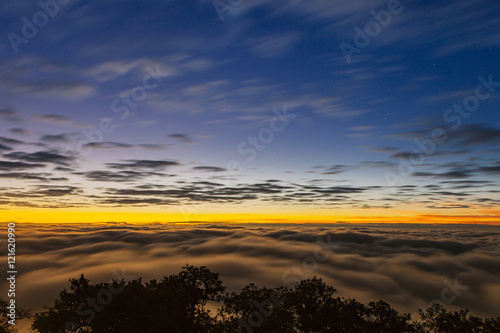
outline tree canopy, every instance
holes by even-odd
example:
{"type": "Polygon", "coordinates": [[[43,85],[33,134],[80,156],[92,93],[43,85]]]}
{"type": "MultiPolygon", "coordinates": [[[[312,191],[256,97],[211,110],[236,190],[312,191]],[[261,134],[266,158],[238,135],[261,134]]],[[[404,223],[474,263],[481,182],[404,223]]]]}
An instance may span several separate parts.
{"type": "Polygon", "coordinates": [[[82,275],[79,279],[71,279],[69,290],[62,290],[53,305],[34,315],[32,330],[42,333],[82,332],[111,333],[143,332],[148,333],[168,332],[179,333],[223,333],[227,332],[282,333],[294,332],[399,333],[406,332],[431,333],[451,333],[500,332],[500,318],[483,319],[472,315],[466,310],[448,311],[441,305],[435,304],[419,313],[419,318],[413,318],[408,314],[401,314],[384,301],[371,302],[366,305],[355,300],[337,297],[335,289],[316,277],[301,281],[292,287],[260,288],[251,283],[239,293],[228,293],[219,276],[205,267],[197,267],[186,265],[180,273],[166,276],[159,281],[154,280],[144,283],[141,278],[128,281],[124,280],[93,284],[82,275]]]}
{"type": "MultiPolygon", "coordinates": [[[[16,332],[15,326],[11,325],[8,321],[13,319],[8,316],[10,312],[9,303],[1,298],[0,301],[0,333],[7,333],[16,332]]],[[[26,318],[30,318],[30,314],[28,310],[16,308],[15,316],[16,320],[21,320],[26,318]]]]}

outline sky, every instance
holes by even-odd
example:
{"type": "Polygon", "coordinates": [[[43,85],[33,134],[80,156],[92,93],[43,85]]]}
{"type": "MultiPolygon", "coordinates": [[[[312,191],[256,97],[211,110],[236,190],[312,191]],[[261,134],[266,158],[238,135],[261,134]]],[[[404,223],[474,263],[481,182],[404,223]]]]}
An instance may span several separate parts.
{"type": "Polygon", "coordinates": [[[0,3],[2,37],[0,47],[0,208],[3,222],[162,222],[219,221],[252,222],[351,222],[500,223],[498,176],[500,172],[500,4],[494,0],[418,1],[317,0],[259,1],[134,1],[24,0],[0,3]]]}

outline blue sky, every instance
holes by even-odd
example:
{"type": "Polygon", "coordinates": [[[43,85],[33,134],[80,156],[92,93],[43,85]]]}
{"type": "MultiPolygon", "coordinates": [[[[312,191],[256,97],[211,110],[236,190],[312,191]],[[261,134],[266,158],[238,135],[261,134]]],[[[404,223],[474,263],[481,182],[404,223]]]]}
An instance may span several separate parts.
{"type": "Polygon", "coordinates": [[[0,73],[0,153],[0,208],[10,211],[29,209],[107,209],[143,207],[158,210],[171,210],[180,205],[239,207],[242,212],[266,210],[262,207],[339,211],[387,212],[391,216],[403,211],[417,214],[473,216],[478,220],[498,219],[498,185],[500,142],[500,81],[499,50],[500,5],[495,1],[318,1],[232,1],[170,1],[41,1],[54,17],[40,13],[41,5],[34,0],[1,4],[2,33],[0,73]],[[342,42],[358,48],[358,53],[344,56],[342,42]],[[453,105],[466,102],[476,111],[454,111],[453,105]],[[364,31],[368,46],[355,44],[359,30],[364,31]],[[377,26],[376,16],[387,25],[374,32],[368,29],[377,26]],[[136,102],[121,100],[135,91],[136,102]],[[290,117],[275,121],[276,113],[290,117]],[[215,7],[224,8],[221,15],[215,7]]]}

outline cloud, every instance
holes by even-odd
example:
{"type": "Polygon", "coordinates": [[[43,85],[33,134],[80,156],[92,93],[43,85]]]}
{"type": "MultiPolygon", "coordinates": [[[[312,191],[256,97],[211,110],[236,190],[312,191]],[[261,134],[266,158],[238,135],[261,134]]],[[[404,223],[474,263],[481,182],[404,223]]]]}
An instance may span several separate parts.
{"type": "Polygon", "coordinates": [[[109,61],[103,62],[90,68],[85,71],[84,75],[92,77],[97,81],[102,83],[103,82],[108,81],[127,74],[132,71],[136,71],[139,67],[144,65],[143,61],[139,60],[133,61],[117,61],[109,61]]]}
{"type": "Polygon", "coordinates": [[[74,172],[74,174],[84,176],[88,180],[92,181],[109,182],[132,182],[144,179],[144,178],[152,176],[158,176],[167,177],[169,176],[160,173],[154,172],[135,171],[127,170],[123,170],[119,172],[111,171],[99,171],[95,170],[97,171],[74,172]]]}
{"type": "Polygon", "coordinates": [[[425,156],[426,155],[422,152],[417,150],[415,151],[410,152],[408,151],[402,151],[392,154],[390,157],[394,159],[414,160],[418,160],[425,156]]]}
{"type": "Polygon", "coordinates": [[[71,186],[64,186],[44,185],[40,185],[36,187],[36,194],[41,197],[53,197],[71,195],[78,194],[82,192],[82,191],[79,187],[71,186]]]}
{"type": "Polygon", "coordinates": [[[483,188],[481,187],[492,185],[496,185],[494,182],[490,181],[469,180],[451,180],[453,181],[447,180],[449,181],[443,181],[439,183],[441,184],[445,184],[449,186],[453,186],[451,188],[455,189],[459,189],[470,188],[478,187],[483,188]]]}
{"type": "Polygon", "coordinates": [[[371,130],[375,128],[374,126],[368,126],[364,125],[366,126],[359,126],[349,127],[349,130],[356,131],[367,131],[371,130]]]}
{"type": "Polygon", "coordinates": [[[387,137],[396,139],[409,140],[419,140],[430,139],[433,131],[437,128],[444,130],[443,137],[447,138],[442,143],[438,144],[438,148],[443,149],[449,149],[450,146],[454,148],[458,147],[463,148],[485,145],[500,145],[500,130],[491,127],[481,123],[465,124],[456,129],[450,127],[444,128],[436,123],[432,123],[417,130],[411,131],[388,135],[387,137]]]}
{"type": "Polygon", "coordinates": [[[171,134],[167,136],[171,138],[172,138],[184,143],[191,143],[195,142],[190,138],[190,136],[186,134],[171,134]]]}
{"type": "MultiPolygon", "coordinates": [[[[147,190],[125,189],[108,189],[107,193],[108,195],[135,198],[141,198],[142,196],[173,199],[188,199],[188,202],[220,202],[218,203],[227,202],[240,202],[246,200],[253,200],[258,198],[255,194],[247,194],[238,192],[237,189],[226,188],[215,190],[210,187],[206,187],[202,188],[200,187],[186,186],[186,187],[164,190],[147,190]]],[[[181,204],[181,201],[177,200],[177,204],[181,204]]]]}
{"type": "Polygon", "coordinates": [[[12,150],[12,148],[8,146],[1,144],[0,145],[0,151],[8,151],[12,150]]]}
{"type": "Polygon", "coordinates": [[[399,151],[399,149],[394,147],[367,147],[369,151],[380,153],[395,153],[399,151]]]}
{"type": "MultiPolygon", "coordinates": [[[[1,196],[9,197],[10,199],[17,198],[38,198],[45,199],[46,197],[61,197],[69,195],[76,195],[82,193],[82,189],[78,187],[74,186],[68,186],[46,185],[38,185],[34,186],[31,186],[22,190],[10,189],[10,192],[0,191],[1,196]]],[[[51,201],[55,199],[51,198],[51,201]]],[[[14,201],[10,203],[15,203],[14,201]]]]}
{"type": "Polygon", "coordinates": [[[66,100],[81,100],[93,96],[96,92],[94,87],[86,83],[77,76],[75,72],[68,68],[61,70],[61,67],[50,63],[39,57],[24,57],[2,63],[0,66],[0,90],[17,95],[32,95],[40,97],[53,97],[66,100]],[[68,73],[73,74],[72,78],[68,79],[68,73]]]}
{"type": "Polygon", "coordinates": [[[117,197],[112,198],[107,198],[100,201],[101,203],[107,205],[107,204],[119,206],[127,205],[128,206],[158,206],[175,205],[176,203],[175,201],[163,199],[153,198],[137,198],[117,197]]]}
{"type": "Polygon", "coordinates": [[[481,124],[467,124],[458,129],[453,135],[452,140],[455,140],[457,142],[457,146],[463,147],[464,146],[487,145],[500,145],[500,129],[495,129],[485,125],[481,124]]]}
{"type": "Polygon", "coordinates": [[[500,163],[496,161],[496,165],[490,166],[485,166],[478,168],[479,172],[483,172],[483,173],[492,175],[496,174],[500,174],[500,163]]]}
{"type": "Polygon", "coordinates": [[[71,139],[73,135],[72,133],[62,133],[60,134],[46,134],[42,135],[39,139],[39,141],[50,143],[55,143],[59,142],[64,143],[71,141],[71,139]]]}
{"type": "Polygon", "coordinates": [[[6,122],[11,122],[15,123],[23,121],[22,120],[19,116],[19,112],[13,109],[9,108],[2,108],[4,109],[0,109],[0,119],[6,122]]]}
{"type": "Polygon", "coordinates": [[[449,179],[464,179],[469,178],[473,176],[473,170],[456,170],[447,172],[442,173],[424,172],[417,172],[413,173],[413,176],[417,177],[421,177],[449,179]]]}
{"type": "MultiPolygon", "coordinates": [[[[387,225],[383,226],[351,224],[297,225],[270,226],[259,224],[200,224],[187,226],[168,224],[133,224],[110,223],[104,224],[25,225],[23,244],[16,253],[23,261],[23,274],[19,276],[19,304],[39,312],[43,305],[50,305],[61,290],[68,287],[68,279],[78,277],[82,272],[94,282],[106,282],[115,277],[111,272],[115,270],[149,281],[179,271],[184,264],[203,265],[219,273],[230,291],[238,291],[250,282],[269,287],[281,285],[292,286],[296,280],[317,276],[336,288],[342,297],[352,297],[363,302],[382,299],[401,311],[415,314],[419,307],[427,308],[430,302],[441,297],[448,283],[464,286],[454,301],[446,305],[448,309],[467,308],[475,315],[493,317],[500,311],[496,291],[500,290],[499,268],[500,256],[497,241],[500,231],[494,226],[387,225]]],[[[141,201],[129,201],[133,206],[141,201]]]]}
{"type": "Polygon", "coordinates": [[[61,115],[53,114],[48,114],[44,115],[37,115],[37,118],[43,121],[54,122],[67,122],[69,119],[66,117],[61,115]]]}
{"type": "MultiPolygon", "coordinates": [[[[54,182],[59,181],[68,181],[68,178],[62,177],[50,177],[53,175],[49,173],[36,173],[14,172],[8,172],[4,173],[0,173],[0,178],[10,179],[27,180],[35,180],[43,182],[54,181],[54,182]]],[[[29,167],[24,166],[20,168],[13,167],[13,169],[28,169],[33,168],[33,166],[29,167]]],[[[2,168],[3,163],[7,162],[0,162],[0,170],[4,171],[7,169],[2,168]]],[[[13,162],[17,164],[20,162],[13,162]]]]}
{"type": "MultiPolygon", "coordinates": [[[[283,205],[307,205],[311,207],[326,206],[348,209],[358,209],[377,208],[384,209],[400,207],[404,204],[412,204],[416,207],[439,210],[440,207],[455,208],[473,207],[478,208],[493,208],[496,202],[495,198],[484,200],[496,184],[475,178],[499,173],[498,163],[469,162],[436,164],[421,164],[410,176],[417,180],[424,179],[428,181],[443,180],[439,183],[396,186],[370,186],[350,185],[348,180],[339,180],[333,186],[330,179],[315,179],[301,183],[272,179],[261,182],[242,182],[231,184],[225,172],[225,168],[207,165],[198,165],[185,170],[179,167],[187,165],[174,160],[132,159],[104,163],[108,170],[87,170],[76,164],[76,156],[66,155],[57,151],[41,151],[32,153],[16,151],[8,151],[2,154],[5,159],[16,160],[0,162],[0,170],[5,172],[1,177],[5,179],[17,179],[29,181],[50,181],[57,182],[81,176],[88,181],[108,184],[101,187],[93,187],[94,193],[90,198],[82,192],[74,192],[73,203],[85,202],[100,207],[110,205],[120,206],[135,205],[166,205],[173,201],[179,204],[189,204],[203,202],[208,204],[260,202],[261,204],[276,203],[283,205]],[[59,174],[19,172],[20,171],[50,166],[59,174]],[[153,179],[168,183],[168,188],[148,185],[144,181],[153,179]],[[140,185],[139,181],[145,186],[129,188],[114,188],[114,182],[140,185]],[[191,172],[210,173],[208,178],[193,177],[191,172]],[[179,168],[175,173],[165,173],[174,167],[179,168]],[[450,181],[465,181],[461,183],[446,182],[450,181]],[[458,203],[449,200],[464,200],[458,203]],[[373,197],[373,193],[377,193],[377,197],[373,197]]],[[[329,166],[317,166],[307,172],[325,175],[339,175],[357,167],[337,164],[329,166]]],[[[358,163],[358,167],[393,168],[399,167],[396,163],[381,161],[367,161],[358,163]]],[[[101,148],[124,147],[130,148],[131,145],[109,142],[104,142],[101,148]]],[[[392,155],[406,156],[404,151],[392,155]]],[[[56,134],[56,141],[61,138],[56,134]]]]}
{"type": "Polygon", "coordinates": [[[167,144],[132,144],[120,142],[92,142],[84,145],[84,147],[88,148],[99,149],[121,149],[138,148],[142,148],[148,150],[162,150],[171,146],[167,144]]]}
{"type": "Polygon", "coordinates": [[[14,134],[20,135],[27,136],[32,134],[32,132],[24,128],[16,127],[14,128],[10,128],[9,131],[10,132],[14,134]]]}
{"type": "Polygon", "coordinates": [[[275,5],[275,11],[283,13],[291,12],[311,20],[327,22],[336,21],[337,27],[341,25],[347,28],[351,28],[364,18],[369,15],[369,10],[387,3],[381,0],[373,1],[364,0],[360,1],[352,2],[346,0],[342,0],[334,3],[327,2],[319,0],[313,0],[306,3],[299,1],[281,1],[280,3],[275,5]]]}
{"type": "Polygon", "coordinates": [[[38,114],[33,117],[38,121],[41,122],[48,123],[65,126],[80,127],[81,125],[75,122],[69,118],[65,116],[57,114],[38,114]]]}
{"type": "MultiPolygon", "coordinates": [[[[89,77],[97,82],[102,83],[120,78],[126,77],[128,75],[133,75],[135,80],[142,80],[147,71],[147,67],[156,68],[157,64],[161,64],[162,71],[169,72],[169,75],[176,75],[181,72],[175,67],[167,65],[163,60],[142,57],[134,60],[111,60],[102,62],[92,66],[82,71],[81,76],[89,77]]],[[[199,69],[204,66],[208,66],[208,61],[204,62],[200,59],[198,60],[192,60],[191,68],[195,67],[199,69]]],[[[185,67],[189,67],[187,64],[185,67]]]]}
{"type": "MultiPolygon", "coordinates": [[[[461,0],[451,4],[444,2],[436,2],[417,5],[401,2],[402,10],[401,14],[393,16],[389,27],[391,31],[382,31],[376,39],[376,43],[371,43],[370,47],[396,47],[417,48],[424,46],[434,45],[430,55],[434,57],[442,57],[465,50],[498,46],[499,42],[495,37],[495,31],[494,27],[498,25],[498,18],[488,11],[489,2],[485,0],[473,2],[461,0]],[[440,20],[443,17],[455,17],[452,22],[440,20]],[[441,43],[444,39],[447,43],[441,43]]],[[[319,0],[297,1],[275,2],[273,8],[275,13],[286,15],[290,13],[294,16],[299,16],[315,22],[327,25],[329,33],[336,35],[338,39],[351,43],[355,33],[353,28],[362,27],[373,18],[370,14],[371,9],[377,11],[387,8],[387,1],[380,0],[374,1],[363,0],[354,2],[346,0],[331,2],[319,0]]]]}
{"type": "Polygon", "coordinates": [[[192,170],[198,171],[209,172],[222,172],[227,170],[225,168],[210,166],[197,166],[192,168],[192,170]]]}
{"type": "Polygon", "coordinates": [[[135,147],[133,145],[119,142],[93,142],[91,143],[85,144],[86,149],[87,148],[106,149],[126,148],[131,148],[135,147]]]}
{"type": "MultiPolygon", "coordinates": [[[[499,169],[499,163],[497,162],[490,164],[485,162],[479,163],[473,163],[464,162],[460,163],[455,163],[435,164],[429,165],[432,171],[415,171],[412,175],[416,177],[421,177],[439,179],[464,179],[476,177],[482,175],[489,175],[498,173],[499,169]],[[440,169],[444,169],[447,171],[441,172],[434,171],[440,169]]],[[[472,180],[468,181],[462,181],[461,186],[468,185],[466,186],[472,187],[471,183],[478,187],[483,187],[492,183],[488,181],[477,181],[472,180]]],[[[441,182],[441,184],[452,185],[454,182],[441,182]]]]}
{"type": "Polygon", "coordinates": [[[301,34],[295,32],[277,33],[279,34],[268,35],[264,37],[253,39],[247,39],[246,44],[259,56],[265,58],[272,58],[280,56],[292,50],[294,46],[301,38],[301,34]]]}
{"type": "Polygon", "coordinates": [[[262,78],[247,80],[221,80],[199,81],[195,84],[185,83],[170,87],[164,91],[150,93],[145,103],[162,112],[170,114],[174,113],[197,114],[203,113],[212,115],[206,124],[224,124],[234,122],[247,124],[252,123],[261,125],[268,122],[274,116],[272,109],[285,105],[291,114],[296,109],[301,109],[328,117],[345,118],[352,118],[368,112],[368,108],[350,107],[349,96],[353,94],[353,90],[339,92],[335,97],[325,96],[316,90],[309,92],[300,87],[292,91],[289,86],[282,83],[278,84],[262,78]]]}
{"type": "Polygon", "coordinates": [[[168,189],[146,188],[123,189],[117,188],[108,188],[105,194],[114,197],[116,196],[134,198],[147,197],[162,199],[176,200],[177,204],[188,204],[194,202],[233,203],[259,199],[266,200],[276,199],[272,196],[282,194],[284,190],[292,189],[294,187],[270,183],[240,184],[234,187],[228,186],[223,186],[217,183],[201,181],[196,181],[182,186],[169,186],[168,189]]]}
{"type": "Polygon", "coordinates": [[[369,112],[369,110],[364,108],[353,108],[349,106],[338,98],[323,97],[320,97],[309,100],[307,104],[314,112],[327,117],[345,118],[349,118],[358,116],[369,112]]]}
{"type": "Polygon", "coordinates": [[[169,160],[125,160],[126,163],[107,163],[106,165],[111,168],[116,169],[148,169],[163,170],[169,167],[181,165],[177,161],[169,160]]]}
{"type": "Polygon", "coordinates": [[[334,175],[342,173],[347,171],[351,168],[345,165],[334,165],[329,167],[325,170],[324,170],[323,174],[328,175],[334,175]]]}
{"type": "MultiPolygon", "coordinates": [[[[331,185],[331,179],[317,179],[304,184],[294,183],[276,180],[252,183],[241,183],[230,185],[219,182],[221,178],[216,174],[210,176],[214,181],[200,180],[196,178],[190,181],[181,179],[182,173],[168,174],[160,172],[171,166],[168,162],[166,167],[161,163],[146,163],[139,160],[134,162],[116,163],[108,163],[108,167],[120,171],[110,170],[76,171],[71,169],[59,171],[82,176],[88,180],[109,183],[106,187],[97,188],[97,193],[93,196],[85,199],[97,206],[112,202],[117,206],[121,201],[126,207],[126,202],[135,202],[142,205],[149,201],[152,205],[175,201],[179,205],[187,205],[198,202],[213,203],[234,203],[243,204],[250,201],[267,202],[275,202],[286,205],[301,205],[306,204],[312,207],[326,206],[351,209],[381,208],[386,209],[411,204],[419,208],[438,209],[445,206],[449,207],[457,203],[448,200],[467,200],[459,204],[463,206],[490,208],[495,206],[496,200],[484,200],[487,193],[495,188],[496,182],[464,180],[482,172],[478,169],[469,174],[458,170],[452,170],[440,173],[434,173],[422,171],[415,172],[413,176],[443,180],[439,183],[429,184],[390,186],[373,186],[331,185]],[[165,180],[176,176],[176,181],[165,184],[143,183],[148,177],[165,180]],[[126,183],[136,183],[136,186],[127,188],[116,188],[110,185],[117,182],[126,183]],[[377,197],[372,196],[377,192],[377,197]]],[[[218,169],[203,168],[204,172],[216,173],[218,169]]]]}
{"type": "Polygon", "coordinates": [[[4,157],[15,160],[18,160],[27,162],[50,163],[62,165],[67,165],[71,163],[75,158],[71,156],[61,155],[60,153],[53,151],[40,151],[33,153],[19,152],[15,152],[4,154],[4,157]]]}
{"type": "Polygon", "coordinates": [[[6,144],[9,145],[17,145],[24,144],[24,142],[14,139],[0,136],[0,143],[6,144]]]}
{"type": "Polygon", "coordinates": [[[37,168],[44,167],[45,165],[46,164],[34,163],[14,162],[4,161],[0,161],[0,170],[4,171],[8,171],[23,170],[37,168]]]}
{"type": "Polygon", "coordinates": [[[359,163],[361,164],[359,165],[366,166],[372,168],[376,168],[391,169],[398,166],[397,165],[397,164],[391,162],[383,161],[363,161],[359,163]]]}
{"type": "Polygon", "coordinates": [[[214,68],[215,66],[214,62],[208,59],[204,58],[197,58],[199,59],[188,60],[178,66],[181,66],[179,67],[187,71],[194,72],[200,72],[209,70],[214,68]]]}

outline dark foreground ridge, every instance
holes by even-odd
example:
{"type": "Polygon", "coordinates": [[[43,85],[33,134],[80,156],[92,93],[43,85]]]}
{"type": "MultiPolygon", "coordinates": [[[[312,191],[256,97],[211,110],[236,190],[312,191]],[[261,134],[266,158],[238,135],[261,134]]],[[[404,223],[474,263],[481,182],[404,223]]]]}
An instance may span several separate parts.
{"type": "MultiPolygon", "coordinates": [[[[367,306],[355,300],[336,297],[336,290],[318,278],[301,281],[292,287],[260,288],[251,283],[239,293],[225,293],[225,287],[217,274],[206,268],[186,265],[180,273],[145,283],[140,278],[126,282],[122,280],[109,283],[90,284],[83,275],[78,279],[71,279],[69,291],[63,290],[52,306],[33,316],[32,330],[43,333],[76,332],[156,333],[165,332],[199,333],[214,332],[261,332],[270,333],[307,332],[397,333],[408,332],[448,332],[452,333],[500,332],[500,317],[495,319],[483,319],[473,316],[466,310],[455,312],[447,311],[443,306],[436,304],[425,310],[419,310],[419,318],[413,318],[408,314],[400,314],[384,301],[370,302],[367,306]],[[215,301],[218,309],[210,311],[207,306],[215,301]]],[[[5,320],[4,312],[1,320],[5,320]]]]}

